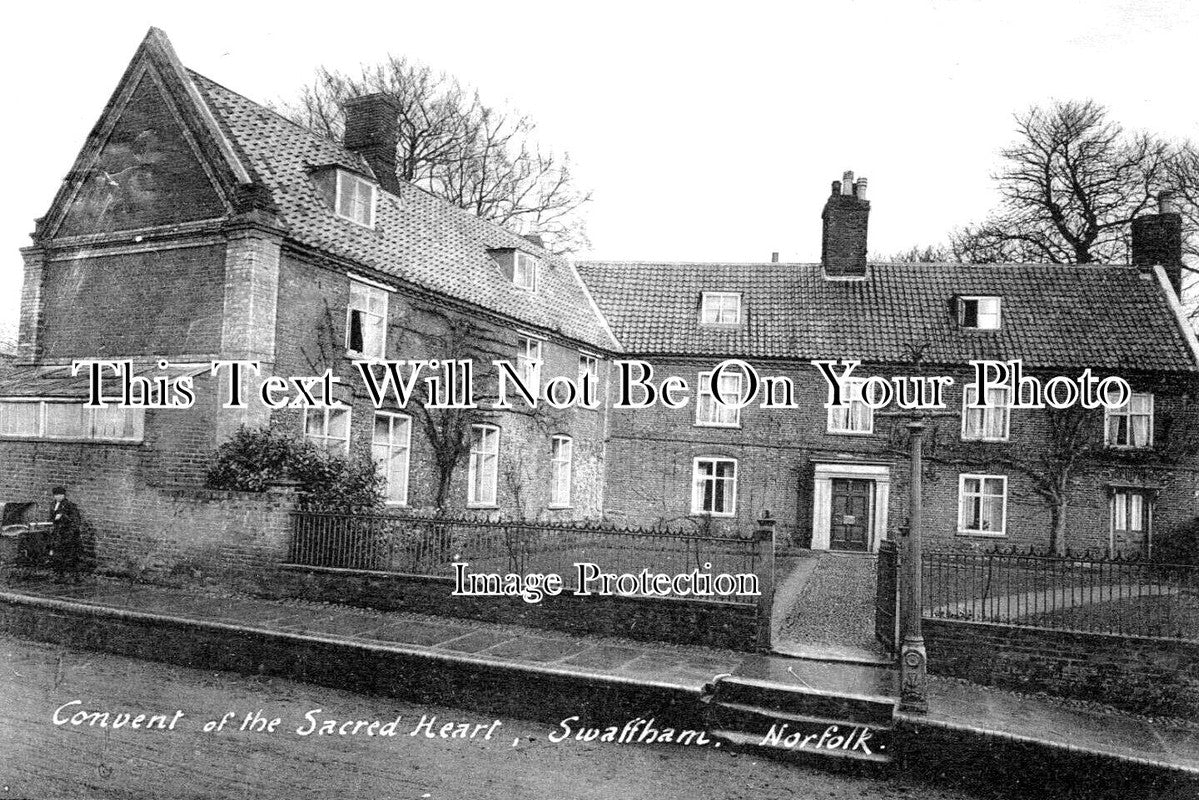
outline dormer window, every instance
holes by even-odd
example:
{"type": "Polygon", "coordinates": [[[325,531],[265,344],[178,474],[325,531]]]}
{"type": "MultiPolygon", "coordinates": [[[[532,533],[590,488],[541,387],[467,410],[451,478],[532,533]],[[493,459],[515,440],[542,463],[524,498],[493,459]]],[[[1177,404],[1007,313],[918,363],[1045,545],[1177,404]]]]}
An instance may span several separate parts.
{"type": "Polygon", "coordinates": [[[532,291],[536,291],[537,283],[537,273],[538,259],[530,254],[516,250],[513,266],[513,281],[518,287],[532,291]]]}
{"type": "Polygon", "coordinates": [[[982,330],[999,330],[1001,322],[1001,298],[996,296],[963,296],[958,299],[958,322],[961,327],[982,330]]]}
{"type": "Polygon", "coordinates": [[[741,323],[741,294],[730,292],[703,292],[701,307],[701,324],[710,325],[736,325],[741,323]]]}
{"type": "Polygon", "coordinates": [[[338,215],[364,226],[373,228],[377,190],[376,186],[368,180],[339,169],[337,175],[337,191],[335,211],[338,215]]]}

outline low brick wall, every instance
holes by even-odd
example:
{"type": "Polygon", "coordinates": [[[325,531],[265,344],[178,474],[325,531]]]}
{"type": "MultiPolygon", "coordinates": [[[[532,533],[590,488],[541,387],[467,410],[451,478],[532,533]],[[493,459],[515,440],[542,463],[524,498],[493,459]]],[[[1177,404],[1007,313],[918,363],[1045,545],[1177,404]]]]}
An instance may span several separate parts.
{"type": "Polygon", "coordinates": [[[127,501],[118,522],[95,525],[97,570],[151,580],[174,577],[189,581],[254,581],[264,573],[275,569],[286,557],[290,536],[289,513],[294,504],[294,493],[284,490],[255,493],[190,488],[150,487],[127,501]]]}
{"type": "Polygon", "coordinates": [[[519,598],[493,597],[460,597],[452,594],[453,579],[349,570],[287,566],[270,580],[270,593],[279,597],[294,597],[388,610],[401,610],[578,633],[716,647],[751,652],[756,649],[757,612],[755,607],[696,600],[562,595],[544,598],[539,604],[529,604],[519,598]]]}
{"type": "Polygon", "coordinates": [[[1014,690],[1041,691],[1056,695],[1100,702],[1134,711],[1191,717],[1199,715],[1199,642],[1028,628],[1001,624],[925,618],[923,628],[930,672],[1014,690]]]}

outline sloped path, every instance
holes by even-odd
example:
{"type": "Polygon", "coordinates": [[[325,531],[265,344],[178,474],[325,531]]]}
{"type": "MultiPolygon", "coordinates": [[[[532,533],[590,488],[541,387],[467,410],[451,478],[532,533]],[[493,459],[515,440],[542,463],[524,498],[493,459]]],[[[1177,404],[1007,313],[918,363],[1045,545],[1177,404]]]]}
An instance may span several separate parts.
{"type": "Polygon", "coordinates": [[[810,551],[797,557],[798,562],[782,581],[776,592],[773,614],[774,650],[781,654],[811,658],[826,658],[864,663],[891,663],[874,636],[874,613],[877,559],[871,554],[810,551]]]}

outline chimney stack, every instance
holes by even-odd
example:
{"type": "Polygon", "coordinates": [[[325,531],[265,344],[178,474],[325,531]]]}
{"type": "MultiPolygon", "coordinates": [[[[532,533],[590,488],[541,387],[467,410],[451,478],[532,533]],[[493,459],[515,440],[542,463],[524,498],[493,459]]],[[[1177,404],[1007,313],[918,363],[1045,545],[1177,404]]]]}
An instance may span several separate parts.
{"type": "Polygon", "coordinates": [[[344,147],[363,156],[373,171],[380,187],[394,194],[399,194],[399,182],[396,176],[396,151],[398,143],[398,111],[394,100],[383,92],[351,98],[344,102],[345,118],[344,147]]]}
{"type": "Polygon", "coordinates": [[[846,171],[841,181],[833,181],[831,193],[823,209],[822,262],[826,277],[864,277],[866,273],[867,231],[870,203],[865,198],[867,187],[867,178],[854,179],[853,171],[846,171]]]}
{"type": "Polygon", "coordinates": [[[771,263],[778,263],[780,254],[777,250],[771,253],[771,263]]]}
{"type": "Polygon", "coordinates": [[[1151,271],[1154,266],[1161,265],[1177,295],[1181,296],[1182,286],[1182,220],[1172,192],[1164,191],[1158,194],[1158,213],[1141,216],[1133,220],[1131,225],[1132,245],[1132,265],[1141,267],[1143,271],[1151,271]]]}

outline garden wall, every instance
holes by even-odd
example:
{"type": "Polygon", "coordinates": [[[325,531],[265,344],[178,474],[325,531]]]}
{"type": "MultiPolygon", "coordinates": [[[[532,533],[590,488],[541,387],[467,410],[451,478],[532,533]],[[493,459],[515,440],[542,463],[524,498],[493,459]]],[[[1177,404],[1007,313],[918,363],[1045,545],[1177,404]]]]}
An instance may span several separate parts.
{"type": "Polygon", "coordinates": [[[755,606],[669,598],[641,598],[562,595],[545,597],[540,603],[529,604],[519,598],[462,597],[451,594],[455,583],[450,578],[406,575],[342,569],[287,566],[271,581],[273,594],[280,596],[382,609],[434,614],[577,633],[752,651],[756,650],[758,614],[755,606]]]}
{"type": "Polygon", "coordinates": [[[1029,628],[1003,624],[924,618],[923,631],[928,654],[928,668],[931,673],[967,679],[976,683],[1021,691],[1043,691],[1055,695],[1105,703],[1137,712],[1196,718],[1199,714],[1199,642],[1169,639],[1029,628]]]}

